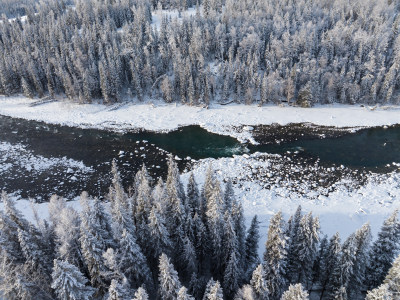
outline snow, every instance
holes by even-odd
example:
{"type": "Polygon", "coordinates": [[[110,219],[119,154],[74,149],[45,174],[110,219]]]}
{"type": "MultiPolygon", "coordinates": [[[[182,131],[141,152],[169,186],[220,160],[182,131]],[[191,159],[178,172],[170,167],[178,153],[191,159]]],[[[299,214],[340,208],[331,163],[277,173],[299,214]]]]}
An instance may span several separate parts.
{"type": "MultiPolygon", "coordinates": [[[[267,228],[270,218],[280,210],[287,220],[295,211],[300,204],[304,212],[312,211],[315,216],[319,216],[322,232],[330,237],[338,231],[344,239],[368,221],[372,228],[372,232],[375,237],[385,219],[396,209],[400,208],[400,174],[394,172],[386,175],[371,174],[366,185],[355,188],[349,188],[344,180],[336,184],[336,190],[326,195],[325,189],[308,189],[305,193],[301,194],[286,187],[283,181],[270,189],[263,188],[263,184],[252,176],[252,172],[261,165],[267,170],[271,165],[270,161],[260,163],[259,158],[260,154],[256,153],[251,155],[235,156],[231,158],[207,159],[200,160],[193,168],[196,181],[200,184],[204,183],[206,171],[211,163],[217,177],[222,183],[230,177],[234,183],[235,194],[242,202],[248,227],[253,216],[257,214],[261,223],[260,256],[262,253],[267,236],[267,228]]],[[[182,180],[186,184],[189,178],[190,172],[182,174],[182,180]]]]}
{"type": "Polygon", "coordinates": [[[115,131],[142,129],[153,131],[171,131],[183,126],[198,125],[211,132],[235,137],[242,142],[249,141],[254,143],[251,131],[252,126],[262,124],[267,125],[275,123],[283,125],[290,123],[312,123],[318,125],[342,127],[362,127],[391,125],[400,123],[400,106],[378,107],[372,110],[367,107],[335,104],[329,105],[321,105],[310,108],[290,107],[283,107],[272,105],[260,107],[253,105],[243,105],[235,104],[225,105],[211,104],[208,109],[200,107],[192,107],[175,103],[169,104],[155,101],[142,103],[134,103],[128,104],[116,110],[109,110],[109,106],[98,104],[80,104],[67,101],[60,101],[29,107],[35,101],[24,97],[8,97],[0,96],[0,114],[8,116],[32,120],[43,121],[47,123],[87,128],[105,129],[115,131]],[[232,127],[241,125],[247,126],[240,133],[232,127]]]}
{"type": "Polygon", "coordinates": [[[40,155],[36,155],[31,151],[26,149],[24,145],[20,144],[12,144],[0,141],[0,173],[3,173],[12,167],[16,167],[19,169],[25,169],[29,172],[34,173],[40,173],[51,168],[63,166],[68,168],[66,172],[69,173],[74,173],[74,169],[84,173],[88,173],[93,172],[93,169],[84,165],[83,162],[70,159],[65,158],[67,157],[57,158],[48,158],[40,155]]]}
{"type": "Polygon", "coordinates": [[[179,15],[179,11],[177,10],[159,10],[153,11],[152,16],[152,24],[158,31],[160,28],[161,22],[164,16],[166,16],[172,19],[176,18],[180,21],[184,20],[183,19],[183,18],[187,18],[196,14],[196,9],[197,8],[193,7],[192,8],[188,8],[187,10],[181,12],[180,17],[179,15]]]}
{"type": "MultiPolygon", "coordinates": [[[[253,216],[257,214],[261,223],[260,255],[262,254],[267,236],[267,229],[270,219],[276,212],[281,211],[286,219],[295,212],[298,205],[302,206],[304,212],[312,211],[314,215],[320,218],[322,232],[330,237],[338,231],[343,239],[367,222],[371,224],[373,236],[376,236],[384,220],[396,209],[400,208],[400,174],[394,172],[382,175],[371,174],[366,184],[357,188],[348,188],[346,180],[336,183],[336,189],[327,195],[324,189],[305,188],[304,194],[294,191],[285,185],[284,181],[280,181],[270,189],[264,188],[262,182],[253,176],[260,168],[271,169],[272,161],[260,161],[261,152],[250,155],[236,155],[230,158],[213,159],[209,158],[200,160],[195,163],[193,169],[196,181],[202,185],[205,180],[206,170],[211,162],[216,175],[220,182],[225,182],[229,177],[233,180],[236,197],[242,202],[248,227],[253,216]]],[[[18,198],[17,206],[32,223],[34,221],[31,203],[27,200],[18,198]]],[[[41,218],[48,218],[48,203],[35,204],[41,218]]],[[[79,210],[81,205],[76,197],[67,203],[79,210]]],[[[181,174],[182,181],[186,187],[191,171],[181,174]]],[[[269,155],[274,158],[280,155],[269,155]]]]}

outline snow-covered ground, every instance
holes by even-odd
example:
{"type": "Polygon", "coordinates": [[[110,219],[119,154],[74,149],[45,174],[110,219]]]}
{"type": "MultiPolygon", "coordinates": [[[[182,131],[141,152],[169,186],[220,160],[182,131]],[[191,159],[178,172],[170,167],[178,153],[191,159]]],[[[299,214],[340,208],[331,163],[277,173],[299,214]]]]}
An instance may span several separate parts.
{"type": "MultiPolygon", "coordinates": [[[[200,160],[194,167],[193,171],[197,182],[203,185],[206,171],[210,163],[215,171],[218,179],[223,182],[230,178],[236,182],[234,186],[237,198],[242,201],[248,226],[253,216],[257,214],[261,223],[260,255],[262,253],[267,236],[267,227],[271,216],[277,212],[282,211],[286,219],[295,212],[298,205],[302,206],[304,212],[312,211],[315,216],[319,216],[323,233],[329,236],[339,232],[343,239],[367,222],[371,224],[372,232],[375,237],[385,219],[396,209],[400,209],[400,174],[394,173],[383,175],[371,175],[368,181],[365,185],[352,190],[348,189],[345,180],[336,184],[336,189],[328,195],[324,195],[323,190],[310,188],[303,194],[288,189],[285,184],[277,185],[270,189],[265,189],[261,181],[253,178],[254,170],[260,171],[260,167],[268,168],[268,163],[260,163],[260,152],[252,155],[235,156],[231,158],[209,159],[200,160]]],[[[28,200],[20,199],[16,204],[18,209],[22,211],[30,221],[34,222],[32,205],[28,200]]],[[[48,213],[47,203],[34,204],[41,218],[48,218],[48,213]]],[[[68,204],[79,210],[80,206],[78,199],[74,199],[68,204]]],[[[186,186],[190,174],[189,172],[181,175],[182,181],[186,186]]],[[[0,209],[2,209],[2,203],[0,203],[0,209]]]]}
{"type": "Polygon", "coordinates": [[[182,21],[183,18],[187,18],[196,14],[196,9],[195,7],[191,7],[186,10],[179,13],[179,11],[177,10],[157,10],[152,13],[152,25],[158,30],[159,30],[163,17],[167,17],[173,19],[177,18],[176,19],[180,21],[182,21]]]}
{"type": "MultiPolygon", "coordinates": [[[[263,250],[263,246],[266,240],[267,228],[271,216],[277,212],[282,211],[287,220],[295,211],[298,205],[302,206],[304,212],[312,211],[315,216],[319,216],[322,232],[330,237],[338,231],[343,239],[367,222],[371,224],[372,232],[375,237],[385,219],[396,209],[400,209],[400,174],[394,172],[389,174],[379,175],[373,174],[369,176],[366,184],[356,187],[348,185],[349,179],[343,179],[335,184],[335,190],[327,194],[324,188],[314,188],[309,185],[308,187],[301,183],[298,186],[301,193],[288,187],[288,182],[282,181],[267,189],[262,181],[256,178],[254,174],[270,170],[272,165],[269,161],[260,161],[261,153],[248,155],[235,156],[231,158],[205,159],[198,162],[194,167],[193,171],[197,182],[202,184],[205,179],[205,174],[210,162],[216,173],[218,179],[222,182],[230,178],[236,183],[234,186],[237,197],[242,201],[248,226],[253,216],[257,214],[261,223],[261,242],[260,255],[263,250]]],[[[182,175],[183,182],[187,182],[190,172],[182,175]]]]}
{"type": "Polygon", "coordinates": [[[53,168],[60,168],[61,166],[67,168],[72,171],[72,169],[79,170],[84,173],[93,172],[93,169],[84,165],[81,161],[78,161],[64,157],[62,158],[47,158],[40,155],[36,155],[32,153],[32,151],[26,149],[24,145],[20,144],[12,144],[5,142],[0,141],[0,174],[5,172],[12,167],[16,167],[19,169],[23,169],[29,172],[34,172],[38,173],[53,168]]]}
{"type": "Polygon", "coordinates": [[[23,97],[7,97],[0,96],[0,114],[13,117],[47,122],[47,123],[88,128],[106,129],[116,131],[138,129],[140,128],[153,131],[170,131],[182,126],[193,125],[199,125],[210,132],[232,136],[243,142],[247,140],[253,141],[251,133],[252,128],[248,126],[241,132],[234,131],[233,126],[248,125],[256,125],[277,123],[283,125],[290,123],[301,123],[308,122],[318,125],[344,127],[375,126],[390,125],[400,123],[400,106],[382,107],[374,108],[336,104],[332,105],[316,106],[311,108],[289,107],[282,107],[274,105],[259,107],[255,105],[239,105],[235,104],[225,105],[211,104],[209,109],[177,104],[168,104],[160,102],[152,102],[127,104],[114,110],[109,106],[98,104],[79,104],[68,101],[60,101],[34,106],[29,105],[36,101],[23,97]]]}

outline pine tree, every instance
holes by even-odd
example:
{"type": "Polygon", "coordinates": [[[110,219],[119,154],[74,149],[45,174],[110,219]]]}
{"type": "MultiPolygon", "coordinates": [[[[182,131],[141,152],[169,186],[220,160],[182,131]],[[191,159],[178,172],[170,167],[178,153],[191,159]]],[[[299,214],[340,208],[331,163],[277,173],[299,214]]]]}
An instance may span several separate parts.
{"type": "Polygon", "coordinates": [[[80,240],[83,258],[88,269],[90,276],[91,285],[97,289],[99,295],[104,295],[108,285],[107,279],[103,278],[106,271],[106,267],[103,263],[102,255],[106,249],[106,245],[100,234],[101,230],[100,224],[96,223],[96,219],[86,194],[84,192],[81,196],[81,202],[82,210],[81,217],[82,221],[80,225],[80,240]]]}
{"type": "Polygon", "coordinates": [[[395,295],[400,295],[400,256],[398,256],[395,261],[394,261],[392,266],[389,270],[387,275],[384,281],[385,284],[388,284],[389,288],[390,291],[395,295]]]}
{"type": "Polygon", "coordinates": [[[250,281],[250,283],[253,289],[254,293],[255,294],[254,299],[260,300],[265,299],[263,300],[268,300],[269,290],[268,292],[267,284],[265,281],[265,275],[264,270],[262,264],[259,264],[255,270],[253,272],[252,277],[250,281]]]}
{"type": "Polygon", "coordinates": [[[79,270],[77,267],[65,261],[59,260],[54,260],[54,265],[52,275],[53,281],[51,286],[57,295],[59,299],[71,300],[90,299],[94,293],[94,289],[88,286],[86,286],[87,280],[79,270]]]}
{"type": "Polygon", "coordinates": [[[298,260],[298,255],[296,247],[299,243],[300,236],[299,233],[300,222],[302,217],[302,209],[300,205],[299,205],[296,210],[295,214],[289,218],[288,225],[286,235],[288,236],[287,249],[287,269],[292,271],[286,273],[287,278],[290,283],[296,283],[298,276],[299,271],[298,260]]]}
{"type": "Polygon", "coordinates": [[[25,77],[22,77],[21,80],[21,84],[24,96],[32,99],[34,96],[34,94],[32,88],[29,83],[25,77]]]}
{"type": "Polygon", "coordinates": [[[148,224],[153,258],[156,259],[163,253],[167,253],[171,250],[172,244],[166,226],[164,217],[163,217],[161,205],[159,203],[155,203],[152,208],[150,213],[149,220],[149,224],[148,224]]]}
{"type": "Polygon", "coordinates": [[[224,286],[224,290],[228,298],[232,298],[238,290],[239,286],[240,271],[238,261],[236,254],[236,251],[232,251],[227,265],[225,269],[223,285],[224,286]]]}
{"type": "Polygon", "coordinates": [[[251,274],[258,264],[259,264],[260,260],[258,254],[258,242],[260,238],[259,229],[259,222],[257,216],[258,215],[255,215],[252,220],[251,224],[247,232],[246,240],[245,245],[246,245],[245,252],[245,261],[244,265],[246,266],[245,274],[251,274]]]}
{"type": "Polygon", "coordinates": [[[159,292],[162,299],[169,300],[176,300],[178,293],[182,286],[178,277],[178,274],[174,267],[167,256],[163,253],[160,257],[159,262],[159,292]]]}
{"type": "Polygon", "coordinates": [[[359,296],[364,289],[366,267],[368,264],[370,243],[371,239],[371,229],[369,224],[364,224],[361,228],[357,230],[354,237],[356,250],[354,261],[353,270],[353,274],[350,279],[347,291],[348,296],[352,299],[359,297],[359,296]]]}
{"type": "Polygon", "coordinates": [[[314,262],[317,252],[317,246],[319,239],[319,223],[318,219],[314,219],[310,213],[301,218],[298,231],[298,238],[297,243],[294,247],[297,254],[297,258],[295,261],[295,265],[298,277],[296,281],[301,283],[308,288],[310,286],[312,278],[312,270],[314,262]]]}
{"type": "Polygon", "coordinates": [[[80,223],[81,221],[79,215],[72,207],[66,207],[59,212],[59,216],[55,229],[56,239],[58,246],[58,258],[72,264],[80,267],[83,266],[83,258],[81,254],[80,247],[80,223]]]}
{"type": "Polygon", "coordinates": [[[193,298],[190,294],[189,296],[187,289],[185,287],[181,287],[178,292],[177,296],[177,300],[194,300],[194,296],[193,298]]]}
{"type": "Polygon", "coordinates": [[[373,289],[382,283],[389,269],[397,251],[399,246],[400,236],[400,224],[397,216],[399,212],[396,210],[384,223],[378,235],[377,240],[373,244],[370,253],[370,264],[367,269],[367,278],[366,282],[369,289],[373,289]]]}
{"type": "Polygon", "coordinates": [[[149,300],[148,295],[146,291],[143,287],[139,287],[137,291],[135,293],[133,300],[149,300]]]}
{"type": "Polygon", "coordinates": [[[271,218],[268,233],[268,237],[266,243],[266,247],[263,259],[263,265],[265,272],[265,278],[269,294],[269,298],[275,299],[281,296],[286,286],[285,273],[285,262],[287,253],[286,250],[286,242],[287,238],[284,233],[284,221],[282,217],[282,213],[280,211],[271,218]]]}
{"type": "Polygon", "coordinates": [[[204,296],[203,295],[203,300],[223,300],[223,291],[219,282],[220,281],[216,281],[216,283],[213,279],[209,279],[211,280],[207,283],[207,285],[204,296]]]}
{"type": "Polygon", "coordinates": [[[232,207],[232,204],[236,201],[231,179],[229,178],[226,184],[224,194],[224,200],[225,206],[224,208],[225,210],[230,212],[232,207]]]}
{"type": "Polygon", "coordinates": [[[149,287],[151,287],[151,275],[150,270],[148,266],[147,261],[140,248],[136,241],[136,238],[125,229],[123,230],[119,244],[117,259],[119,265],[119,269],[123,272],[133,287],[137,287],[144,283],[148,284],[149,287]]]}
{"type": "MultiPolygon", "coordinates": [[[[234,298],[234,300],[255,300],[257,299],[254,293],[254,292],[253,288],[249,285],[244,285],[241,289],[240,288],[234,298]]],[[[263,298],[266,300],[268,300],[268,298],[263,298]]]]}
{"type": "Polygon", "coordinates": [[[212,195],[208,198],[207,205],[207,212],[206,210],[207,221],[208,235],[210,239],[212,252],[211,255],[211,259],[213,267],[213,275],[217,276],[223,262],[222,240],[223,228],[222,205],[222,197],[219,183],[216,183],[212,195]]]}
{"type": "Polygon", "coordinates": [[[368,300],[391,300],[396,299],[393,294],[389,289],[389,288],[388,284],[383,284],[378,287],[368,292],[365,299],[368,300]]]}
{"type": "Polygon", "coordinates": [[[287,291],[283,293],[281,300],[308,300],[309,298],[308,292],[304,290],[302,285],[301,284],[297,284],[295,285],[290,285],[287,291]]]}
{"type": "Polygon", "coordinates": [[[321,263],[320,281],[322,290],[321,293],[321,299],[326,291],[330,294],[332,294],[332,289],[336,289],[332,274],[335,267],[339,265],[341,249],[341,245],[340,240],[339,233],[337,233],[330,239],[328,248],[326,254],[326,256],[322,258],[321,263]]]}
{"type": "Polygon", "coordinates": [[[126,281],[124,281],[121,283],[114,279],[113,279],[109,287],[107,300],[121,300],[130,299],[129,287],[126,281]]]}
{"type": "Polygon", "coordinates": [[[197,184],[195,180],[193,172],[190,175],[187,187],[187,202],[189,210],[190,213],[193,218],[195,214],[197,212],[198,212],[200,205],[199,192],[197,184]]]}

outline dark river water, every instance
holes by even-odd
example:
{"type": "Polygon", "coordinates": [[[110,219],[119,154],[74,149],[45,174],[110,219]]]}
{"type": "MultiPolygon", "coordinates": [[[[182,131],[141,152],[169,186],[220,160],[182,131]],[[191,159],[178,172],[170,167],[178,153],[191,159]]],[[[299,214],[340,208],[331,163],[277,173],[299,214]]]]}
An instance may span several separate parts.
{"type": "Polygon", "coordinates": [[[237,154],[261,152],[282,154],[291,151],[298,151],[306,156],[318,157],[324,164],[333,164],[356,168],[378,169],[394,162],[400,162],[400,126],[386,128],[371,128],[337,138],[304,140],[294,142],[268,145],[243,145],[233,138],[210,133],[198,126],[189,126],[170,133],[160,133],[144,132],[123,134],[100,130],[74,128],[0,116],[0,144],[24,145],[24,151],[12,150],[14,155],[9,155],[6,146],[0,154],[0,188],[10,192],[18,191],[22,197],[35,197],[44,200],[53,193],[64,195],[76,195],[83,190],[87,190],[94,195],[100,195],[107,191],[110,180],[110,162],[115,158],[126,186],[131,185],[134,175],[143,163],[149,168],[150,173],[154,178],[165,175],[167,158],[169,153],[180,158],[178,162],[181,170],[189,166],[192,159],[228,157],[237,154]],[[40,170],[22,165],[21,161],[30,165],[37,157],[46,158],[71,159],[82,162],[86,166],[92,168],[92,172],[80,172],[78,168],[69,167],[68,164],[57,164],[40,170]]]}

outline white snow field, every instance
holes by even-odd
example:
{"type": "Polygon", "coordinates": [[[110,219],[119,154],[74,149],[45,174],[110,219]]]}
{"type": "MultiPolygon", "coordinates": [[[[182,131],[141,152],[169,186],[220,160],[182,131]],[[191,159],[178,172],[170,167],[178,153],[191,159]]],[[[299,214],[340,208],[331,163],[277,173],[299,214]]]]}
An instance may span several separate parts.
{"type": "Polygon", "coordinates": [[[23,97],[8,97],[0,96],[0,114],[8,116],[40,121],[53,124],[59,124],[84,128],[93,128],[120,131],[132,129],[143,129],[153,131],[170,131],[182,126],[193,125],[199,125],[210,132],[233,136],[242,142],[247,141],[254,142],[251,135],[251,127],[245,127],[241,133],[234,130],[232,126],[249,125],[265,125],[276,123],[283,125],[290,123],[312,123],[318,125],[342,127],[364,127],[390,125],[400,123],[400,106],[366,107],[334,104],[330,105],[321,105],[310,108],[290,107],[282,107],[274,105],[259,107],[255,105],[241,105],[235,104],[225,105],[211,104],[209,109],[177,104],[168,104],[156,101],[141,103],[130,103],[120,107],[108,106],[100,104],[80,104],[62,100],[30,107],[36,101],[23,97]]]}

